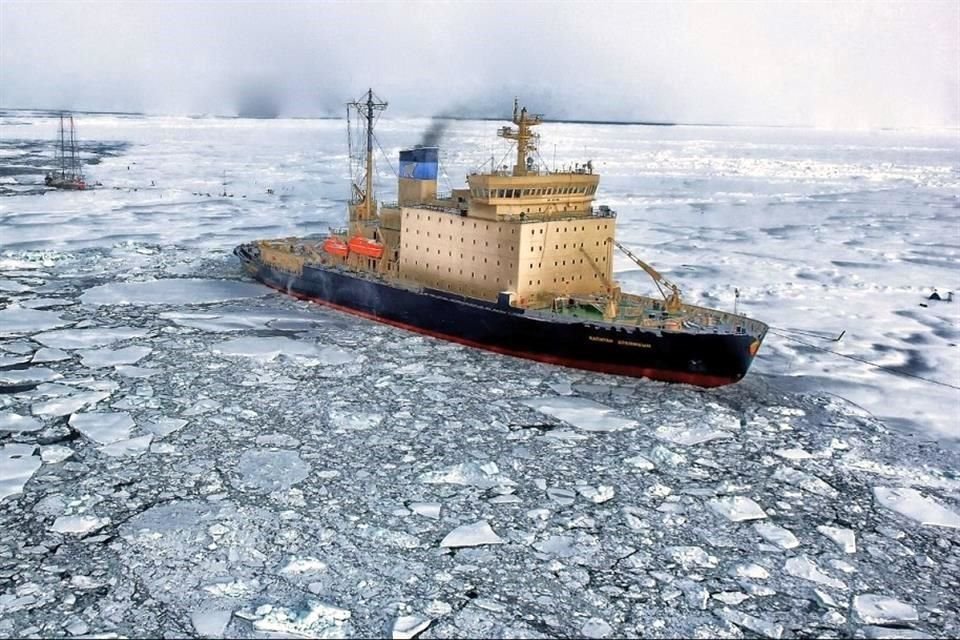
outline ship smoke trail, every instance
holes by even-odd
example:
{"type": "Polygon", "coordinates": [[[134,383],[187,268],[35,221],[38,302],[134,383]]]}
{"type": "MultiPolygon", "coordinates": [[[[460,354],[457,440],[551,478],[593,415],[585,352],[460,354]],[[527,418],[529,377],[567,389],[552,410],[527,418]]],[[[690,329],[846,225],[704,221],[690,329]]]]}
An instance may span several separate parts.
{"type": "Polygon", "coordinates": [[[419,145],[429,147],[438,146],[449,124],[445,115],[434,116],[427,130],[422,134],[419,145]]]}

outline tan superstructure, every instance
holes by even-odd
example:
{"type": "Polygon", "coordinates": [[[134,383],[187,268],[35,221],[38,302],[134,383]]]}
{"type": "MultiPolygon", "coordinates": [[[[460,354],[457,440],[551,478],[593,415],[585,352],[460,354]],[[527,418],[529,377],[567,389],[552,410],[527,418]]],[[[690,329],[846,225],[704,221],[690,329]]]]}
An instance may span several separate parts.
{"type": "Polygon", "coordinates": [[[571,171],[541,171],[528,160],[538,138],[529,128],[542,120],[515,107],[513,121],[517,128],[502,127],[499,135],[517,141],[517,161],[511,171],[501,169],[467,176],[468,189],[456,189],[450,197],[437,199],[436,181],[399,177],[397,206],[381,206],[379,227],[374,229],[358,216],[353,217],[350,230],[384,242],[386,252],[378,270],[408,282],[488,300],[496,300],[501,293],[509,293],[513,304],[519,307],[563,295],[607,295],[612,283],[612,240],[616,229],[612,212],[592,207],[599,180],[589,161],[571,171]]]}

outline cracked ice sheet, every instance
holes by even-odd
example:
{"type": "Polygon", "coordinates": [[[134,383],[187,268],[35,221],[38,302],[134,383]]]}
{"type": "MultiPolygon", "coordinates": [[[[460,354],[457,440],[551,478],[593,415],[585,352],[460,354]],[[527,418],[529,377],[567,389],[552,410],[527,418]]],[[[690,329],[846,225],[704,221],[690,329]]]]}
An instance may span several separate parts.
{"type": "Polygon", "coordinates": [[[444,470],[426,472],[420,476],[419,481],[430,484],[450,484],[472,486],[486,489],[502,485],[515,485],[513,481],[506,477],[499,474],[499,469],[490,466],[486,469],[474,462],[460,463],[444,470]]]}
{"type": "Polygon", "coordinates": [[[28,335],[71,324],[72,322],[61,318],[56,312],[28,309],[12,306],[5,309],[0,309],[0,337],[9,337],[23,335],[28,335]]]}
{"type": "Polygon", "coordinates": [[[443,539],[440,544],[441,547],[449,548],[470,547],[488,545],[503,544],[505,541],[493,531],[487,520],[481,520],[474,523],[460,526],[448,533],[443,539]]]}
{"type": "Polygon", "coordinates": [[[300,458],[296,451],[286,450],[252,449],[243,452],[235,470],[241,475],[237,484],[238,488],[265,493],[277,490],[288,489],[304,480],[310,474],[311,466],[300,458]]]}
{"type": "Polygon", "coordinates": [[[868,624],[884,625],[918,621],[919,617],[916,608],[909,604],[888,596],[873,594],[861,594],[854,598],[853,607],[861,621],[868,624]]]}
{"type": "Polygon", "coordinates": [[[610,432],[633,428],[638,425],[636,421],[619,416],[615,409],[585,398],[569,396],[561,397],[539,397],[523,400],[522,403],[543,413],[559,419],[585,431],[602,432],[610,432]]]}
{"type": "Polygon", "coordinates": [[[24,485],[40,467],[42,463],[40,456],[33,456],[36,446],[24,444],[7,444],[0,447],[0,500],[21,493],[24,485]]]}
{"type": "Polygon", "coordinates": [[[57,372],[46,367],[35,367],[26,369],[19,369],[0,371],[0,385],[16,385],[37,384],[62,378],[63,376],[57,372]]]}
{"type": "Polygon", "coordinates": [[[293,609],[285,607],[273,607],[261,618],[254,621],[253,626],[258,630],[308,638],[347,638],[348,622],[352,612],[348,610],[336,607],[314,600],[308,600],[303,608],[293,609]]]}
{"type": "Polygon", "coordinates": [[[128,327],[104,328],[95,327],[83,329],[65,329],[50,331],[34,335],[33,339],[47,347],[62,349],[78,349],[104,346],[118,341],[147,336],[147,330],[128,327]]]}
{"type": "Polygon", "coordinates": [[[735,522],[758,519],[762,519],[767,517],[760,505],[750,498],[742,496],[730,496],[710,499],[707,505],[715,512],[731,521],[735,522]]]}
{"type": "Polygon", "coordinates": [[[79,297],[83,304],[98,306],[107,305],[170,305],[203,304],[259,297],[271,292],[261,285],[227,280],[197,279],[160,279],[151,281],[135,282],[111,283],[90,288],[79,297]]]}
{"type": "Polygon", "coordinates": [[[108,367],[118,365],[132,365],[148,355],[153,351],[150,347],[134,346],[130,346],[125,348],[117,349],[103,348],[94,350],[82,351],[78,352],[81,357],[82,364],[87,367],[94,368],[108,367]]]}
{"type": "Polygon", "coordinates": [[[79,516],[61,516],[57,518],[51,527],[52,531],[59,533],[84,534],[102,528],[110,523],[110,519],[87,515],[79,516]]]}
{"type": "Polygon", "coordinates": [[[294,327],[298,330],[315,327],[326,323],[327,319],[316,314],[296,313],[280,309],[272,311],[254,311],[239,307],[235,309],[225,309],[217,308],[215,313],[201,313],[167,312],[161,313],[159,317],[171,320],[178,325],[218,333],[223,333],[253,329],[282,328],[286,330],[290,327],[294,327]]]}
{"type": "Polygon", "coordinates": [[[874,494],[878,503],[887,508],[903,515],[921,524],[951,528],[960,528],[960,515],[938,503],[933,499],[924,495],[916,489],[908,488],[874,487],[874,494]]]}
{"type": "Polygon", "coordinates": [[[102,400],[109,398],[111,394],[107,392],[95,391],[77,392],[65,397],[58,397],[50,400],[34,403],[31,407],[32,414],[36,416],[43,416],[58,417],[74,413],[83,408],[95,405],[102,400]]]}
{"type": "Polygon", "coordinates": [[[728,439],[733,437],[732,433],[702,426],[695,427],[685,426],[661,426],[656,429],[654,434],[657,438],[677,444],[685,446],[691,446],[708,442],[719,439],[728,439]]]}
{"type": "Polygon", "coordinates": [[[18,414],[11,411],[0,412],[0,432],[31,432],[40,430],[43,426],[43,423],[35,418],[18,414]]]}
{"type": "Polygon", "coordinates": [[[109,412],[95,413],[79,413],[72,415],[69,421],[70,426],[79,431],[88,438],[99,444],[105,445],[129,439],[130,432],[135,425],[133,420],[127,412],[109,412]]]}
{"type": "Polygon", "coordinates": [[[357,356],[336,348],[319,346],[309,341],[280,336],[273,337],[250,337],[238,338],[217,344],[212,347],[213,352],[221,355],[246,357],[263,362],[269,362],[280,356],[293,357],[299,362],[306,365],[336,365],[347,364],[355,361],[357,356]]]}

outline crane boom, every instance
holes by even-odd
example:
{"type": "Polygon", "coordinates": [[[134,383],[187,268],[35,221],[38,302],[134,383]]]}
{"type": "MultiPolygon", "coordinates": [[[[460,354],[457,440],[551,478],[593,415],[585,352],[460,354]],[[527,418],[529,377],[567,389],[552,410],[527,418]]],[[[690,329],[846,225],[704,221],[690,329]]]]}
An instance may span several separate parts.
{"type": "Polygon", "coordinates": [[[681,293],[679,287],[668,280],[654,268],[640,259],[622,244],[616,241],[611,239],[617,248],[623,252],[634,262],[639,266],[651,277],[665,301],[665,309],[669,312],[674,312],[680,309],[682,305],[680,295],[681,293]],[[667,293],[664,288],[670,289],[670,293],[667,293]]]}

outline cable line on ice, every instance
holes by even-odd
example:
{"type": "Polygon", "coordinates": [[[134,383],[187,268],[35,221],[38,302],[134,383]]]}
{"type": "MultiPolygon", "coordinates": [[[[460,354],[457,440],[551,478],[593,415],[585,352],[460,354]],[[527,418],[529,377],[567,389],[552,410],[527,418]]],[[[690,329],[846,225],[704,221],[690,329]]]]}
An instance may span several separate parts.
{"type": "Polygon", "coordinates": [[[785,334],[771,328],[769,332],[784,338],[798,343],[813,349],[821,351],[845,358],[880,369],[889,373],[917,379],[921,381],[957,390],[960,390],[960,386],[903,371],[855,356],[838,352],[830,349],[824,348],[785,334]]]}

